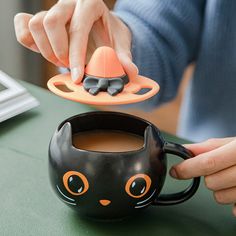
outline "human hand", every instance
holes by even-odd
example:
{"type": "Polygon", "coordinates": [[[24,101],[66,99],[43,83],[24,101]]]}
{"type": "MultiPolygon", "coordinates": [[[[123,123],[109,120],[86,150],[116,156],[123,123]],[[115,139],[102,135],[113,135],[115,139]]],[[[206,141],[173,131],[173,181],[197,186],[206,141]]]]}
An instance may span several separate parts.
{"type": "Polygon", "coordinates": [[[70,67],[73,81],[79,83],[83,78],[86,56],[89,57],[96,48],[100,46],[109,46],[114,48],[129,78],[135,78],[138,72],[137,68],[132,62],[131,51],[131,34],[129,29],[120,19],[110,12],[102,0],[60,0],[48,11],[43,11],[33,15],[25,13],[20,13],[16,15],[14,19],[15,29],[17,39],[22,45],[31,50],[42,54],[43,57],[57,66],[62,67],[70,67]]]}
{"type": "Polygon", "coordinates": [[[236,138],[235,138],[211,139],[204,142],[195,144],[189,144],[184,146],[191,151],[195,156],[194,158],[186,160],[178,165],[172,167],[170,171],[170,175],[175,178],[180,179],[188,179],[199,176],[205,176],[205,184],[207,188],[213,191],[214,197],[217,202],[221,204],[234,204],[233,209],[233,213],[236,217],[236,138]]]}

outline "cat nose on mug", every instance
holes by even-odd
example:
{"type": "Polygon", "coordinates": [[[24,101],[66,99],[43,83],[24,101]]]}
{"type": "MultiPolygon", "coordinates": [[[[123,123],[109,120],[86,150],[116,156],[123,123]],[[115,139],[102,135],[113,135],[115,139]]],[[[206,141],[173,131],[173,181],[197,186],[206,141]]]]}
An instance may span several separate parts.
{"type": "Polygon", "coordinates": [[[105,199],[103,199],[99,201],[101,205],[106,206],[110,204],[111,202],[112,201],[105,199]]]}

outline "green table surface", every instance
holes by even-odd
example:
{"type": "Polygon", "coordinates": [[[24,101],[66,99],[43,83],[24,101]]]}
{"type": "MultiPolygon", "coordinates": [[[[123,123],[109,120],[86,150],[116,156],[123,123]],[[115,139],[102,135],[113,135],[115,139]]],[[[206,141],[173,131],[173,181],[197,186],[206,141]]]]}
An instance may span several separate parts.
{"type": "MultiPolygon", "coordinates": [[[[135,217],[116,222],[100,222],[90,221],[82,219],[68,207],[58,200],[52,191],[49,183],[48,172],[48,158],[47,154],[49,141],[58,124],[66,118],[76,114],[94,110],[87,106],[65,100],[55,96],[44,90],[30,84],[22,83],[40,101],[41,105],[37,108],[13,118],[0,124],[0,235],[58,235],[79,235],[83,236],[90,235],[130,235],[176,235],[202,235],[215,235],[236,235],[236,220],[232,215],[231,210],[231,206],[221,206],[215,203],[211,192],[206,189],[203,183],[193,198],[182,204],[174,206],[162,207],[151,206],[141,214],[135,217]]],[[[177,181],[168,177],[164,187],[163,192],[173,192],[185,187],[190,182],[182,181],[177,181]]],[[[162,135],[168,140],[183,143],[184,141],[176,137],[165,134],[162,135]]],[[[169,156],[169,166],[181,160],[173,156],[169,156]]]]}

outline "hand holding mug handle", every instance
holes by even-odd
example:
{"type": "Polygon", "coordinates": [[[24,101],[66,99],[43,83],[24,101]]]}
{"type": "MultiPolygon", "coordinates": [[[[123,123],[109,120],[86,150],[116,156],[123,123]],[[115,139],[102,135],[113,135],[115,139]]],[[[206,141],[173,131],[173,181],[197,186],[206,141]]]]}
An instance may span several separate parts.
{"type": "MultiPolygon", "coordinates": [[[[153,205],[172,205],[181,203],[187,200],[193,196],[197,190],[199,186],[200,182],[200,177],[195,177],[197,178],[193,178],[193,180],[191,184],[184,190],[180,192],[172,194],[162,194],[160,195],[154,200],[153,205]]],[[[165,142],[164,145],[163,149],[165,153],[173,154],[178,156],[185,160],[193,157],[193,154],[187,149],[181,145],[174,143],[169,142],[165,142]]]]}

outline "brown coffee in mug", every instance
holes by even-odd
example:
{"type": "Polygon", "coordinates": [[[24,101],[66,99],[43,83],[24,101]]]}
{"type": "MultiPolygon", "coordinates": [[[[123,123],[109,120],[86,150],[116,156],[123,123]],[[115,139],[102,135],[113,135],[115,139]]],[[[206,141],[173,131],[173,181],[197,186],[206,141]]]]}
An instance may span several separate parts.
{"type": "Polygon", "coordinates": [[[142,148],[144,144],[144,138],[141,136],[126,132],[118,131],[99,130],[95,130],[93,131],[87,131],[78,133],[74,135],[73,134],[73,139],[72,141],[74,146],[79,149],[92,151],[109,152],[125,152],[129,151],[138,150],[142,148]]]}

